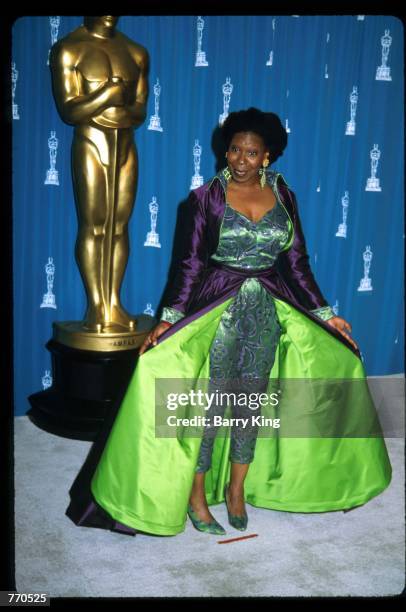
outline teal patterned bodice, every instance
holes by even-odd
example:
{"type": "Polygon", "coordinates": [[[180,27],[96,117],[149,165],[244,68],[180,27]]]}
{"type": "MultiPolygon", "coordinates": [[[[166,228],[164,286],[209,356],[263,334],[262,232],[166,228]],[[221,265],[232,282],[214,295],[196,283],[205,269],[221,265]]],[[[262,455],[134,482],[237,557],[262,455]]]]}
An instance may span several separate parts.
{"type": "Polygon", "coordinates": [[[215,260],[231,266],[248,269],[256,269],[267,268],[273,265],[278,255],[288,243],[290,237],[289,220],[286,212],[278,199],[274,207],[265,213],[258,222],[254,222],[242,213],[234,209],[227,203],[220,230],[219,243],[215,253],[211,257],[215,260]]]}

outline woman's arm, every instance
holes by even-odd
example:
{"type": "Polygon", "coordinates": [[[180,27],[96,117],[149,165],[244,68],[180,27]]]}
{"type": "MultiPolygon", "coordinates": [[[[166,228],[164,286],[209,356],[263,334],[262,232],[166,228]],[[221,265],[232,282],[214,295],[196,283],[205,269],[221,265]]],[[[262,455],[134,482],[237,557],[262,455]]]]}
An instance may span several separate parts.
{"type": "Polygon", "coordinates": [[[278,261],[278,267],[284,279],[300,304],[305,308],[337,330],[357,349],[357,345],[347,332],[351,332],[351,326],[346,320],[341,317],[336,316],[334,312],[323,296],[311,270],[303,232],[301,226],[295,194],[289,190],[287,191],[291,201],[294,231],[294,240],[290,249],[280,254],[278,261]]]}
{"type": "Polygon", "coordinates": [[[203,270],[206,266],[208,254],[208,247],[206,229],[206,216],[202,202],[198,199],[194,191],[191,191],[180,213],[179,221],[180,225],[179,232],[182,242],[179,254],[176,261],[177,270],[173,279],[168,285],[163,296],[163,309],[161,319],[173,323],[185,316],[194,293],[200,284],[203,270]]]}
{"type": "Polygon", "coordinates": [[[172,324],[183,318],[185,315],[177,309],[165,306],[162,310],[162,315],[161,313],[160,321],[168,322],[172,324]]]}
{"type": "Polygon", "coordinates": [[[198,199],[195,193],[191,191],[186,201],[182,206],[177,228],[177,235],[181,236],[181,244],[175,261],[177,269],[173,280],[167,283],[163,298],[163,308],[159,323],[155,327],[146,337],[139,351],[139,356],[152,346],[156,345],[158,337],[185,315],[194,293],[200,284],[203,270],[206,268],[208,248],[206,236],[206,217],[203,205],[198,199]]]}
{"type": "Polygon", "coordinates": [[[278,268],[283,278],[297,299],[298,303],[324,320],[334,316],[334,313],[324,297],[313,275],[310,265],[304,236],[299,216],[296,198],[294,193],[290,190],[286,190],[290,199],[294,234],[294,238],[292,246],[286,251],[281,253],[278,259],[278,268]]]}

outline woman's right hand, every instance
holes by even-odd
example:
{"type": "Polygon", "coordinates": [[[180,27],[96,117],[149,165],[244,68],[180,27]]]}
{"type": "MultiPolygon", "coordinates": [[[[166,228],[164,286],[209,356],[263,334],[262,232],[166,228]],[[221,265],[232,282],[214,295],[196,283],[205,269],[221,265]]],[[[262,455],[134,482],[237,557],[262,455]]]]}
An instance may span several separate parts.
{"type": "Polygon", "coordinates": [[[157,338],[167,330],[173,324],[166,321],[161,321],[149,332],[139,350],[139,355],[143,354],[148,347],[152,344],[153,346],[156,345],[157,338]]]}

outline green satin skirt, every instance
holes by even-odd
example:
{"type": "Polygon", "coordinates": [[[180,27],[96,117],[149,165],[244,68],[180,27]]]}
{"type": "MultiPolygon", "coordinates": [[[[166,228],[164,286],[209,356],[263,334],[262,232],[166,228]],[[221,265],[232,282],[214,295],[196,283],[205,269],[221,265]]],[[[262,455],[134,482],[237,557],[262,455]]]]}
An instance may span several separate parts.
{"type": "MultiPolygon", "coordinates": [[[[155,380],[164,377],[168,379],[208,379],[210,348],[223,312],[234,298],[229,298],[169,336],[140,356],[91,482],[91,490],[96,502],[116,520],[137,530],[160,535],[174,535],[183,531],[186,523],[188,502],[201,442],[200,436],[157,437],[155,423],[155,380]]],[[[254,506],[290,512],[321,512],[347,509],[363,504],[383,491],[391,481],[391,466],[382,435],[357,437],[345,436],[335,437],[331,432],[330,403],[320,393],[310,409],[306,407],[309,422],[315,417],[320,424],[329,422],[330,437],[316,435],[292,437],[279,434],[257,438],[254,460],[250,465],[244,486],[246,502],[254,506]]],[[[273,298],[282,331],[276,353],[275,361],[269,376],[270,383],[285,379],[363,379],[366,388],[365,372],[361,361],[351,350],[321,327],[286,302],[273,298]]],[[[208,505],[224,502],[223,491],[230,474],[230,436],[217,436],[214,445],[211,468],[206,474],[205,484],[208,505]]],[[[357,429],[357,421],[376,420],[374,403],[354,402],[349,411],[352,429],[357,429]]],[[[284,410],[289,418],[288,403],[284,410]]]]}

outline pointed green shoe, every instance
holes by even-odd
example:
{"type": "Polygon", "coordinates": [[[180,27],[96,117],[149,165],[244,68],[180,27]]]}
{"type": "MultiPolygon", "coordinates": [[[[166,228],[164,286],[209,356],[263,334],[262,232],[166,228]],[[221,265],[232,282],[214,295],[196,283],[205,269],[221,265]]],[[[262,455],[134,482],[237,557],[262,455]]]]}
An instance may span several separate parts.
{"type": "Polygon", "coordinates": [[[200,531],[217,535],[224,535],[226,532],[224,528],[215,520],[208,523],[199,519],[197,515],[192,508],[190,504],[188,506],[187,513],[192,523],[196,529],[200,531]]]}
{"type": "Polygon", "coordinates": [[[241,531],[245,531],[247,527],[248,521],[248,517],[246,513],[242,516],[235,515],[231,514],[228,507],[228,503],[227,496],[229,484],[227,483],[224,489],[224,494],[226,506],[227,508],[228,518],[230,525],[237,529],[241,531]]]}

